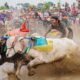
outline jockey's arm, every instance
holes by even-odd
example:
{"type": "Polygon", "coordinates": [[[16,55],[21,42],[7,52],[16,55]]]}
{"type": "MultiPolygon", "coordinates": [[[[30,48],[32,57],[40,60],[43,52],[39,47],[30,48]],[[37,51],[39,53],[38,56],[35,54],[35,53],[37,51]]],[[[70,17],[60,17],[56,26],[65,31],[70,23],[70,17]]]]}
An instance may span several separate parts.
{"type": "Polygon", "coordinates": [[[50,28],[45,34],[44,36],[46,37],[47,35],[52,29],[50,28]]]}
{"type": "Polygon", "coordinates": [[[67,37],[69,32],[67,27],[64,28],[65,32],[65,37],[67,37]]]}

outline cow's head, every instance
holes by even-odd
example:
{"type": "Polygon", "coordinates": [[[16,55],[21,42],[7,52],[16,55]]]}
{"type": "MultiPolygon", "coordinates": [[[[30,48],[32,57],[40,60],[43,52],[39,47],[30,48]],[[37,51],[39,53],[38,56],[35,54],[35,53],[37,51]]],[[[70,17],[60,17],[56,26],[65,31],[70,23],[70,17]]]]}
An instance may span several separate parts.
{"type": "Polygon", "coordinates": [[[18,53],[22,53],[25,47],[27,47],[28,43],[27,44],[27,40],[22,37],[11,37],[7,40],[6,44],[7,46],[7,50],[6,55],[7,57],[11,57],[15,54],[18,53]]]}

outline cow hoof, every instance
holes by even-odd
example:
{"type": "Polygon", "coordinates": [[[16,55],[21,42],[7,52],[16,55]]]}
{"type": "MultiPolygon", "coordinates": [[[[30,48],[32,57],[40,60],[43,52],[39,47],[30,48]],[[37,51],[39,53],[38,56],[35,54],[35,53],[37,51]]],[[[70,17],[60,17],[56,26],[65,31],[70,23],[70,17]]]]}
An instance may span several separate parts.
{"type": "Polygon", "coordinates": [[[35,73],[34,71],[30,71],[29,73],[28,71],[28,76],[32,76],[36,74],[35,73]]]}

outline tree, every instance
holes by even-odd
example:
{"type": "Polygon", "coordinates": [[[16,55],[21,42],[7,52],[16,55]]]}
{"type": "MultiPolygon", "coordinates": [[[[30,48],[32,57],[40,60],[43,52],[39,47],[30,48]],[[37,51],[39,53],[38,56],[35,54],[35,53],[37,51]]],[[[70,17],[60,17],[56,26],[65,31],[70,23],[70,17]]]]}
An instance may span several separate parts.
{"type": "Polygon", "coordinates": [[[40,9],[43,7],[43,3],[38,3],[37,8],[40,9]]]}
{"type": "Polygon", "coordinates": [[[21,6],[24,8],[24,9],[29,7],[31,5],[28,3],[19,3],[16,5],[21,6]]]}
{"type": "Polygon", "coordinates": [[[5,7],[9,9],[9,6],[7,2],[4,4],[5,7]]]}
{"type": "Polygon", "coordinates": [[[21,5],[22,6],[24,4],[21,3],[16,4],[20,6],[21,5]]]}
{"type": "Polygon", "coordinates": [[[2,6],[1,5],[0,10],[7,10],[9,8],[4,7],[6,6],[2,6]]]}
{"type": "Polygon", "coordinates": [[[54,5],[53,2],[48,2],[49,6],[53,6],[54,5]]]}
{"type": "Polygon", "coordinates": [[[27,8],[31,5],[29,3],[25,3],[21,5],[25,8],[27,8]]]}
{"type": "Polygon", "coordinates": [[[45,10],[48,10],[50,8],[50,4],[49,3],[45,3],[44,6],[45,10]]]}
{"type": "Polygon", "coordinates": [[[54,4],[52,2],[48,2],[46,3],[45,3],[42,9],[42,11],[45,11],[50,9],[50,7],[54,4]]]}

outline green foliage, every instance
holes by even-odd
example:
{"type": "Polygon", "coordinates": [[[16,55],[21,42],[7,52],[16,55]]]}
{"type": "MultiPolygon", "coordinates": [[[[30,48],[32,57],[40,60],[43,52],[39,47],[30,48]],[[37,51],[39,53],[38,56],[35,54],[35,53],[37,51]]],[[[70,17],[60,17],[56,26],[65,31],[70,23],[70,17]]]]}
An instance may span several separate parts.
{"type": "Polygon", "coordinates": [[[29,3],[25,3],[21,5],[25,8],[27,8],[31,5],[29,3]]]}
{"type": "Polygon", "coordinates": [[[39,9],[43,8],[43,4],[42,3],[38,3],[37,8],[39,9]]]}
{"type": "Polygon", "coordinates": [[[20,6],[24,5],[22,3],[18,3],[17,5],[22,5],[20,6]]]}
{"type": "Polygon", "coordinates": [[[51,6],[53,6],[53,2],[46,2],[45,4],[39,3],[37,7],[37,8],[43,12],[50,9],[51,6]]]}
{"type": "Polygon", "coordinates": [[[21,6],[24,8],[24,9],[29,7],[31,5],[28,3],[19,3],[16,5],[21,6]]]}
{"type": "Polygon", "coordinates": [[[49,10],[52,5],[53,7],[53,3],[52,2],[48,2],[44,4],[41,10],[44,12],[44,11],[49,10]]]}
{"type": "Polygon", "coordinates": [[[53,6],[53,2],[48,2],[49,7],[50,6],[53,6]]]}
{"type": "Polygon", "coordinates": [[[50,8],[50,4],[49,3],[45,3],[44,6],[45,10],[48,10],[50,8]]]}
{"type": "Polygon", "coordinates": [[[8,8],[4,6],[2,6],[1,5],[0,10],[7,10],[8,8]]]}

